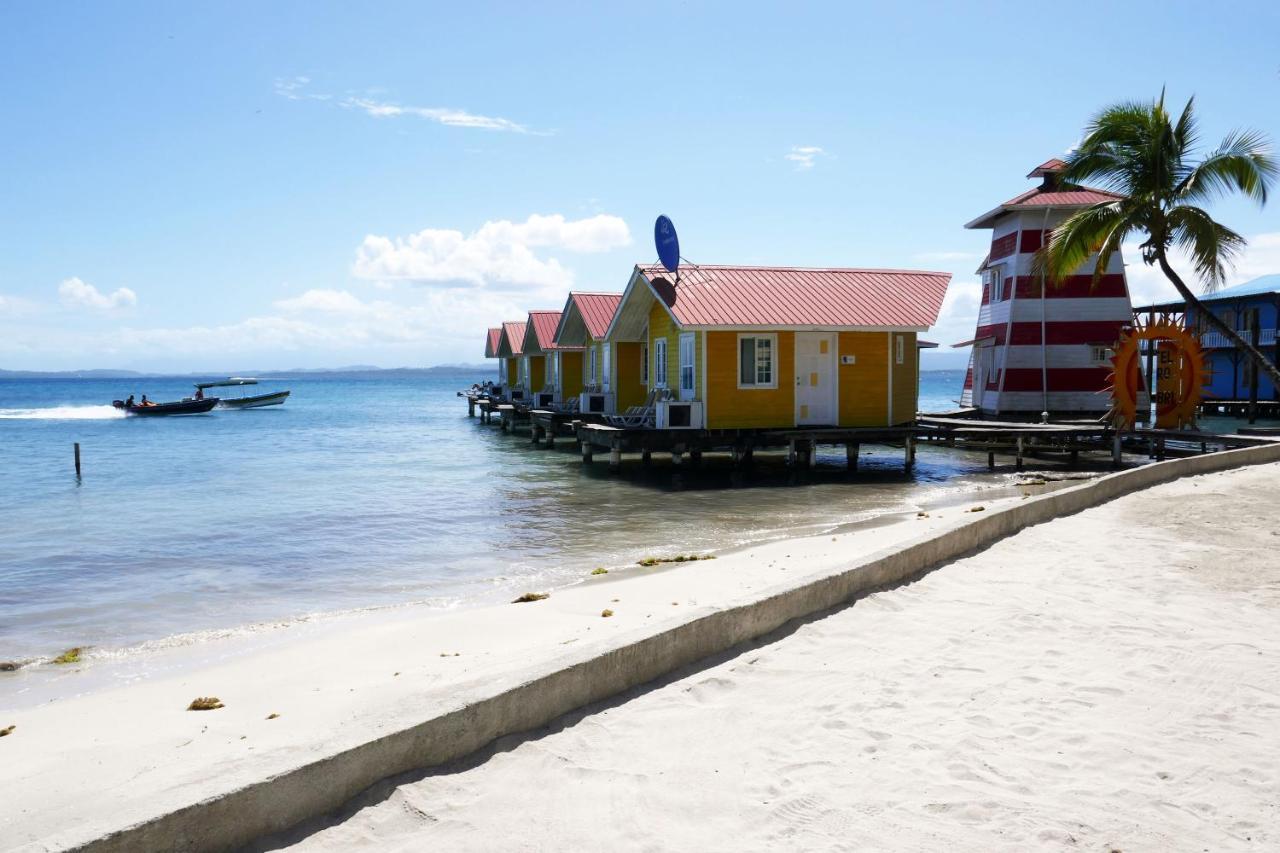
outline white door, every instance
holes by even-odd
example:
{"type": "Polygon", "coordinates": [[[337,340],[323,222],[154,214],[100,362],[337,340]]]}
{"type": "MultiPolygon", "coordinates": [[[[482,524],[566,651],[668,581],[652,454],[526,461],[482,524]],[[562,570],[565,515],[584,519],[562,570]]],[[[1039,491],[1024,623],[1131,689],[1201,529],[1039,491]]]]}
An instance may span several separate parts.
{"type": "Polygon", "coordinates": [[[995,348],[990,345],[975,345],[974,356],[974,369],[972,403],[975,408],[981,409],[986,395],[986,385],[993,372],[995,348]]]}
{"type": "Polygon", "coordinates": [[[836,368],[836,334],[830,333],[796,332],[795,337],[795,417],[796,425],[837,425],[836,368]]]}
{"type": "Polygon", "coordinates": [[[693,400],[695,396],[696,345],[694,333],[682,333],[679,338],[679,399],[683,401],[693,400]]]}

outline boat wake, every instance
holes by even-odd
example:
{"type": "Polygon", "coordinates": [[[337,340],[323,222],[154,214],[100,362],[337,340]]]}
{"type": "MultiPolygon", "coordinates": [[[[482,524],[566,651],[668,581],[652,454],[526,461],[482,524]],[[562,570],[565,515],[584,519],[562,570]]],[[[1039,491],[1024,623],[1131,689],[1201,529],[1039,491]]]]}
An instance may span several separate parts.
{"type": "Polygon", "coordinates": [[[73,420],[108,419],[125,417],[125,412],[110,405],[65,405],[40,408],[24,408],[0,409],[0,419],[73,420]]]}

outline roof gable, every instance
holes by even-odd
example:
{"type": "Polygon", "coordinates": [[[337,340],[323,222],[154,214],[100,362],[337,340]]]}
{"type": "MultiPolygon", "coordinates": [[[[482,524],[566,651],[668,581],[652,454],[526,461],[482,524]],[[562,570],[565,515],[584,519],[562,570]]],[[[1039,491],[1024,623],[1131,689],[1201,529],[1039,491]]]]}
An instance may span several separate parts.
{"type": "Polygon", "coordinates": [[[536,310],[529,313],[528,317],[526,335],[523,349],[526,354],[535,354],[541,352],[574,348],[559,346],[556,341],[556,331],[562,319],[562,312],[558,310],[536,310]]]}
{"type": "Polygon", "coordinates": [[[523,346],[527,325],[525,321],[503,321],[497,354],[501,357],[508,357],[519,356],[523,354],[523,346]]]}
{"type": "Polygon", "coordinates": [[[485,358],[493,358],[497,357],[499,344],[502,331],[501,327],[488,328],[486,335],[485,358]]]}
{"type": "Polygon", "coordinates": [[[559,347],[577,347],[603,339],[622,299],[622,293],[571,292],[568,297],[553,339],[559,347]],[[562,338],[573,343],[562,343],[562,338]]]}

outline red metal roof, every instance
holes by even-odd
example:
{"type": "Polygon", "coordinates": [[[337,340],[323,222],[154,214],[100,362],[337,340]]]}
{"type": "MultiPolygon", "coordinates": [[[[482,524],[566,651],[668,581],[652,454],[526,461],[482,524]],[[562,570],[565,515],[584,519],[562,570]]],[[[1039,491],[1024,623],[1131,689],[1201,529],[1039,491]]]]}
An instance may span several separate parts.
{"type": "Polygon", "coordinates": [[[936,321],[952,274],[937,272],[871,269],[816,269],[780,267],[690,266],[681,268],[678,286],[671,281],[676,277],[657,264],[637,266],[681,326],[773,327],[808,326],[827,328],[850,327],[929,327],[936,321]]]}
{"type": "Polygon", "coordinates": [[[1057,158],[1051,158],[1033,169],[1027,176],[1029,178],[1042,177],[1047,174],[1060,172],[1066,169],[1067,164],[1063,161],[1057,158]]]}
{"type": "Polygon", "coordinates": [[[569,299],[576,304],[590,337],[597,340],[603,338],[615,314],[622,297],[620,293],[598,293],[572,292],[569,299]]]}
{"type": "Polygon", "coordinates": [[[1106,191],[1087,187],[1074,187],[1069,189],[1049,191],[1039,188],[1029,190],[1003,203],[1002,207],[1006,209],[1017,209],[1052,206],[1056,207],[1085,206],[1114,201],[1123,200],[1124,196],[1106,191]]]}
{"type": "Polygon", "coordinates": [[[502,330],[501,326],[487,329],[486,341],[485,358],[491,358],[496,357],[502,330]]]}
{"type": "Polygon", "coordinates": [[[506,339],[513,355],[517,356],[522,354],[527,322],[523,321],[504,321],[502,325],[502,334],[506,339]]]}
{"type": "Polygon", "coordinates": [[[582,347],[563,347],[554,343],[555,333],[561,319],[562,312],[557,310],[529,311],[530,332],[532,336],[530,343],[535,342],[542,351],[556,350],[578,350],[582,347]]]}

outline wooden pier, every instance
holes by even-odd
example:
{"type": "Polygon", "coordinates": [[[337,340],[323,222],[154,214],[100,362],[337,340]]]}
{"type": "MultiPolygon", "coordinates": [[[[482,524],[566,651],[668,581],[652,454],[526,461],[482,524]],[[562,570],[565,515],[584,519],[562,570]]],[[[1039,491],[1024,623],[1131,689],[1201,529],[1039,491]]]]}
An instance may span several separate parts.
{"type": "Polygon", "coordinates": [[[1057,462],[1073,468],[1080,464],[1082,453],[1108,457],[1112,467],[1120,468],[1124,453],[1144,455],[1155,460],[1271,443],[1280,439],[1269,430],[1242,430],[1238,435],[1140,428],[1122,433],[1104,423],[1092,420],[1039,422],[977,420],[972,410],[920,415],[914,423],[895,427],[756,429],[670,429],[619,427],[604,423],[603,416],[539,409],[520,399],[512,402],[480,395],[459,394],[468,398],[468,415],[486,424],[498,422],[507,434],[528,429],[532,446],[554,448],[559,438],[573,441],[584,463],[594,463],[596,455],[606,456],[610,472],[621,471],[624,454],[638,455],[641,466],[651,464],[654,453],[669,455],[672,468],[697,467],[706,453],[728,453],[733,469],[751,467],[755,452],[786,450],[786,464],[799,470],[813,467],[819,445],[844,447],[848,470],[856,471],[863,444],[902,449],[904,472],[913,470],[918,442],[970,451],[986,451],[988,467],[994,470],[999,456],[1011,459],[1015,470],[1023,471],[1028,459],[1057,462]]]}

